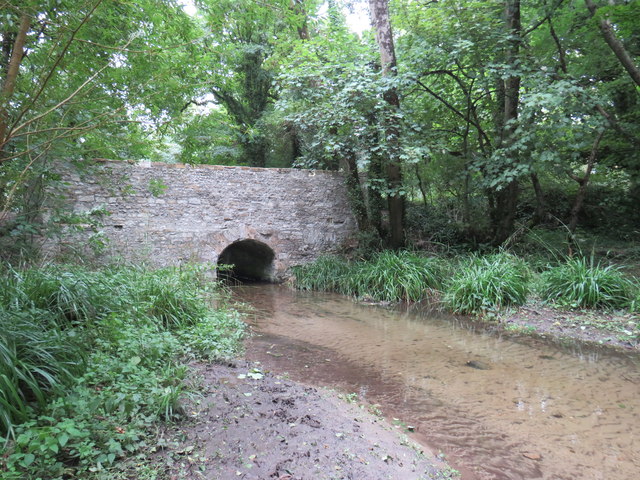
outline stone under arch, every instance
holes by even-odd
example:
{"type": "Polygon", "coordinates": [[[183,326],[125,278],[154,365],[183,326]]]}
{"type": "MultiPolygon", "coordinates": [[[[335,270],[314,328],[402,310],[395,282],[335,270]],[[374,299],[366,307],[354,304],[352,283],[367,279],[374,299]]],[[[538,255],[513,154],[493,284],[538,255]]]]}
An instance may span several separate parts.
{"type": "Polygon", "coordinates": [[[219,255],[217,264],[233,265],[230,271],[221,271],[218,273],[221,278],[229,278],[243,282],[269,282],[274,280],[274,265],[275,253],[267,244],[253,239],[247,239],[234,242],[226,247],[219,255]]]}

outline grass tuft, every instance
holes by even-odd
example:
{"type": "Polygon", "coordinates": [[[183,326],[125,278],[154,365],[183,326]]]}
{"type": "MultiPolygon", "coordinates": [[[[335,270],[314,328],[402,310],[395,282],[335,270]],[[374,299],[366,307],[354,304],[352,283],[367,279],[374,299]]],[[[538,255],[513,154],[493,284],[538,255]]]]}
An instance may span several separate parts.
{"type": "Polygon", "coordinates": [[[418,301],[425,298],[441,284],[442,270],[440,262],[436,259],[431,257],[423,257],[407,251],[396,252],[390,251],[385,251],[375,255],[370,261],[359,262],[347,277],[340,290],[343,293],[362,298],[367,297],[377,301],[395,302],[400,301],[418,301]]]}
{"type": "Polygon", "coordinates": [[[293,267],[292,269],[295,279],[295,285],[297,289],[302,290],[332,291],[334,292],[339,291],[345,276],[350,272],[350,263],[343,258],[337,256],[330,255],[326,256],[322,256],[313,262],[306,264],[293,267]]]}
{"type": "Polygon", "coordinates": [[[473,257],[461,263],[457,272],[446,286],[444,298],[444,302],[453,310],[460,313],[481,313],[513,305],[521,305],[525,303],[529,290],[529,269],[524,261],[510,254],[504,252],[480,257],[473,257]]]}
{"type": "Polygon", "coordinates": [[[634,284],[615,266],[605,266],[583,257],[574,257],[566,260],[563,264],[553,267],[542,273],[538,289],[538,293],[543,300],[551,301],[563,306],[574,308],[624,308],[632,304],[635,291],[634,284]]]}
{"type": "Polygon", "coordinates": [[[337,256],[321,257],[312,263],[294,268],[296,287],[303,290],[311,290],[332,291],[347,295],[363,298],[370,298],[377,301],[418,301],[427,297],[430,292],[439,287],[443,270],[440,261],[431,257],[423,257],[407,251],[396,252],[385,251],[377,254],[370,260],[350,263],[337,256]]]}

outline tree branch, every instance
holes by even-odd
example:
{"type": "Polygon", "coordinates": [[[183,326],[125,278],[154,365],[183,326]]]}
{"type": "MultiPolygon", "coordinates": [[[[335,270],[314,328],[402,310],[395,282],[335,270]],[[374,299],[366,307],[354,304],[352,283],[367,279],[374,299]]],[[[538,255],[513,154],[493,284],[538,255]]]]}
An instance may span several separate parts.
{"type": "Polygon", "coordinates": [[[523,32],[522,36],[524,37],[536,30],[538,28],[547,21],[550,21],[552,16],[555,12],[561,5],[565,0],[557,0],[551,8],[544,17],[539,20],[533,25],[523,32]]]}
{"type": "MultiPolygon", "coordinates": [[[[24,116],[33,106],[42,94],[46,86],[52,77],[72,43],[75,37],[79,31],[86,23],[103,0],[97,0],[93,7],[89,10],[80,23],[72,32],[70,36],[56,60],[49,70],[36,94],[32,97],[30,103],[24,107],[15,120],[11,128],[12,131],[24,116]]],[[[0,150],[6,144],[5,140],[1,146],[0,144],[0,150]]]]}
{"type": "Polygon", "coordinates": [[[566,55],[559,38],[556,33],[552,22],[551,18],[547,18],[550,30],[550,34],[553,39],[557,49],[559,56],[560,68],[565,75],[568,72],[566,60],[566,55]]]}
{"type": "MultiPolygon", "coordinates": [[[[605,18],[601,18],[597,20],[605,41],[628,73],[636,85],[640,86],[640,70],[631,57],[620,40],[616,36],[611,22],[605,18]]],[[[597,12],[597,7],[592,0],[585,0],[585,3],[593,18],[597,12]]]]}
{"type": "Polygon", "coordinates": [[[456,115],[474,126],[483,140],[485,141],[487,145],[492,145],[486,133],[482,127],[476,121],[471,119],[469,116],[464,114],[440,95],[431,89],[419,80],[415,80],[417,85],[421,87],[425,91],[443,104],[447,108],[456,115]]]}

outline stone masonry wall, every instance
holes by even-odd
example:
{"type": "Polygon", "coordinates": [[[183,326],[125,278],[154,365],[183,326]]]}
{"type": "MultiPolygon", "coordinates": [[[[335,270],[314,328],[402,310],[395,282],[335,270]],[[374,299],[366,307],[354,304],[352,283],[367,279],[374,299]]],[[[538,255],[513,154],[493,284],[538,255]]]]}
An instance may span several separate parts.
{"type": "MultiPolygon", "coordinates": [[[[215,263],[222,250],[235,241],[250,239],[262,242],[270,247],[275,254],[274,264],[276,275],[280,276],[290,266],[311,261],[321,254],[337,250],[355,236],[356,224],[351,211],[342,175],[338,172],[217,166],[194,166],[156,163],[132,164],[121,162],[100,161],[90,174],[67,173],[64,178],[68,183],[67,197],[76,212],[80,213],[103,207],[111,214],[103,218],[103,233],[109,239],[106,255],[115,255],[130,260],[144,260],[156,266],[176,265],[187,261],[215,263]]],[[[65,248],[62,241],[57,248],[65,248]]]]}

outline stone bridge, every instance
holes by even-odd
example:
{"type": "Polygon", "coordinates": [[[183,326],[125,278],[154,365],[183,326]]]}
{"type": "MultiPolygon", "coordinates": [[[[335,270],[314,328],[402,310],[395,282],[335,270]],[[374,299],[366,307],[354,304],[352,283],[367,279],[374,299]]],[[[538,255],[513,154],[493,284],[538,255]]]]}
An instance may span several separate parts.
{"type": "MultiPolygon", "coordinates": [[[[335,251],[352,241],[356,232],[356,223],[350,207],[342,173],[324,171],[152,163],[132,164],[126,162],[98,161],[95,167],[83,173],[64,174],[68,192],[64,194],[77,214],[104,209],[109,213],[102,218],[98,234],[85,240],[101,245],[95,241],[103,237],[106,241],[100,257],[114,256],[133,261],[144,261],[155,266],[177,265],[186,262],[233,264],[235,277],[269,281],[281,279],[289,267],[311,261],[319,255],[335,251]]],[[[59,251],[72,246],[77,239],[70,238],[57,244],[59,251]]]]}

